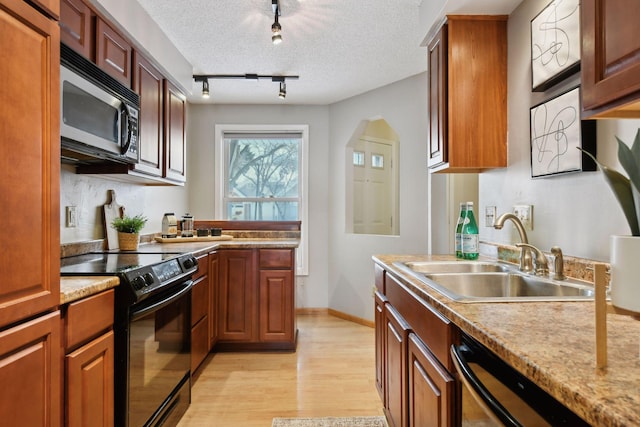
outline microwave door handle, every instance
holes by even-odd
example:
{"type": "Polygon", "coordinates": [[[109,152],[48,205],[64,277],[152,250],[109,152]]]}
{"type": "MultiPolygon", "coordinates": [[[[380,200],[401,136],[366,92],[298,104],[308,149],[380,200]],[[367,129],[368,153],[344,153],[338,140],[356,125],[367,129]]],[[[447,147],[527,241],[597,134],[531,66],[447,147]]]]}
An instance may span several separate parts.
{"type": "Polygon", "coordinates": [[[131,144],[132,135],[131,116],[126,105],[123,102],[122,107],[122,111],[121,116],[124,123],[124,131],[122,136],[125,137],[124,142],[121,149],[121,154],[124,155],[127,153],[131,144]]]}
{"type": "Polygon", "coordinates": [[[450,351],[453,363],[459,377],[463,384],[467,389],[486,414],[491,417],[493,421],[502,426],[513,427],[523,427],[500,403],[488,390],[467,364],[466,360],[461,351],[459,346],[452,345],[450,351]]]}

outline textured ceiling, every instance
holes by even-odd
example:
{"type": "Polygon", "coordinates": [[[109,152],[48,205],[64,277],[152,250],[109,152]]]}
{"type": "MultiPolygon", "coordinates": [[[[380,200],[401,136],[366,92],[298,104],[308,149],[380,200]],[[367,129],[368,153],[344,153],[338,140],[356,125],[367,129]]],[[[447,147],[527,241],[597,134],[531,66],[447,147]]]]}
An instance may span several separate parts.
{"type": "MultiPolygon", "coordinates": [[[[394,82],[426,70],[426,49],[420,46],[428,28],[422,28],[419,22],[419,7],[423,0],[280,0],[282,12],[279,21],[282,27],[283,43],[276,45],[271,44],[271,25],[274,19],[270,0],[137,0],[192,65],[194,74],[227,74],[300,75],[299,80],[287,80],[287,97],[284,101],[277,98],[278,84],[269,79],[251,80],[210,80],[211,98],[206,102],[221,103],[270,104],[274,103],[326,105],[394,82]]],[[[194,83],[191,102],[204,102],[200,96],[202,83],[194,83]]]]}

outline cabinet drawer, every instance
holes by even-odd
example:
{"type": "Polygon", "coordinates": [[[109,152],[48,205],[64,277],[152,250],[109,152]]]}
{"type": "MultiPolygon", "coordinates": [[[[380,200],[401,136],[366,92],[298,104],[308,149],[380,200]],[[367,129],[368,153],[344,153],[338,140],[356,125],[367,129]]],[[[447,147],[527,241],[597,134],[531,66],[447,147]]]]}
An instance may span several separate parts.
{"type": "Polygon", "coordinates": [[[293,268],[293,250],[289,249],[262,249],[258,252],[260,253],[259,258],[260,259],[259,264],[261,269],[268,268],[293,268]]]}
{"type": "Polygon", "coordinates": [[[191,299],[192,303],[191,314],[191,326],[193,326],[205,316],[207,315],[209,303],[209,288],[208,277],[204,277],[197,280],[194,284],[192,290],[192,295],[191,299]]]}
{"type": "Polygon", "coordinates": [[[199,278],[203,276],[208,274],[208,255],[204,255],[197,258],[198,265],[198,269],[193,275],[193,279],[194,281],[199,278]]]}
{"type": "Polygon", "coordinates": [[[443,365],[450,371],[454,370],[449,355],[449,350],[452,344],[457,343],[457,330],[451,322],[421,299],[390,274],[386,274],[385,285],[386,289],[385,293],[389,302],[407,322],[415,333],[427,346],[443,365]]]}
{"type": "Polygon", "coordinates": [[[65,347],[68,351],[96,337],[106,330],[112,327],[114,320],[114,290],[112,289],[101,293],[69,304],[66,311],[65,320],[65,347]]]}

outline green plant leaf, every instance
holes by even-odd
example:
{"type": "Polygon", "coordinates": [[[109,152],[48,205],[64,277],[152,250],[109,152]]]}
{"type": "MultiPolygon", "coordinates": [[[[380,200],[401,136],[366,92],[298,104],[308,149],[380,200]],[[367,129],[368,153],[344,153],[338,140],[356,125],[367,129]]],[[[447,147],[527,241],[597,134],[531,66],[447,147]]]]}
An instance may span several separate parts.
{"type": "MultiPolygon", "coordinates": [[[[638,189],[640,189],[640,165],[633,150],[638,151],[635,142],[632,150],[616,136],[618,144],[618,158],[623,168],[627,173],[632,184],[638,189]]],[[[637,147],[640,147],[639,143],[637,147]]]]}
{"type": "Polygon", "coordinates": [[[632,235],[636,236],[640,236],[640,227],[638,223],[638,219],[635,208],[631,186],[631,181],[623,175],[618,172],[603,165],[590,153],[578,147],[578,149],[588,155],[600,168],[602,170],[606,180],[613,191],[620,204],[631,230],[632,235]]]}
{"type": "Polygon", "coordinates": [[[120,218],[116,218],[112,221],[111,226],[120,232],[131,233],[139,233],[146,223],[147,222],[147,218],[141,215],[137,215],[132,217],[126,216],[120,218]]]}

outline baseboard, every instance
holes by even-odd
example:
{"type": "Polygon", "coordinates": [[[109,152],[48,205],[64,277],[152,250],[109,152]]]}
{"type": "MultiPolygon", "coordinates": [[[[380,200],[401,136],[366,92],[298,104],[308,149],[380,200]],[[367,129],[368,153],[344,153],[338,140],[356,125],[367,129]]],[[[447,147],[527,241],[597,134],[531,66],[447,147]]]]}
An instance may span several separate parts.
{"type": "Polygon", "coordinates": [[[296,314],[309,315],[317,315],[326,314],[361,325],[373,328],[375,327],[375,323],[366,319],[361,318],[329,308],[296,308],[296,314]]]}

